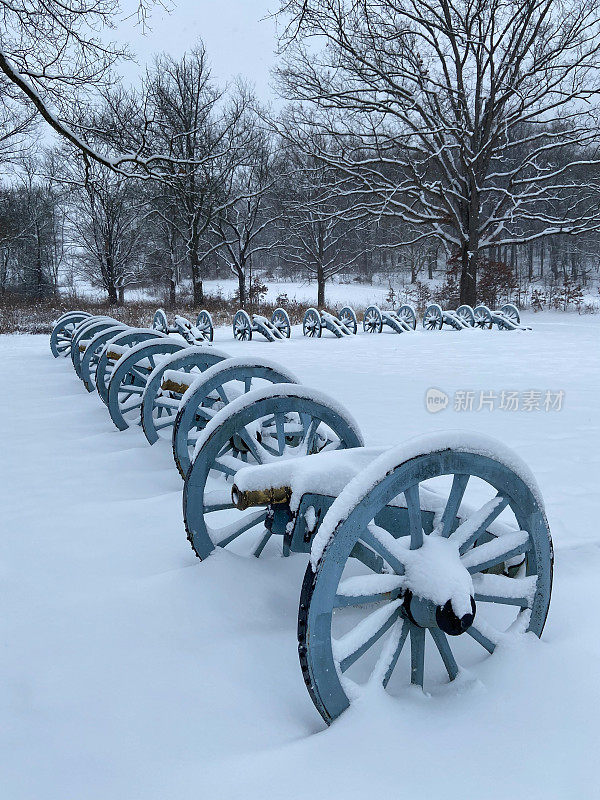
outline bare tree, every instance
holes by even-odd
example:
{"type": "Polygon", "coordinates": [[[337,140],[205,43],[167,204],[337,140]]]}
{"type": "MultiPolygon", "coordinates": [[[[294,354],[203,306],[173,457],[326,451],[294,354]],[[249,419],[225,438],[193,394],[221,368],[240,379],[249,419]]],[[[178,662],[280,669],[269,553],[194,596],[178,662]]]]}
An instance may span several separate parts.
{"type": "MultiPolygon", "coordinates": [[[[325,284],[335,275],[357,263],[363,256],[365,251],[364,242],[358,234],[367,226],[357,222],[349,223],[345,216],[346,209],[342,198],[335,193],[336,174],[320,160],[306,155],[292,146],[288,146],[286,153],[288,172],[285,189],[283,227],[284,259],[306,272],[317,281],[317,305],[322,308],[325,304],[325,284]]],[[[285,137],[290,138],[289,127],[285,137]]]]}
{"type": "Polygon", "coordinates": [[[99,164],[84,163],[84,159],[71,156],[68,166],[63,167],[61,182],[68,190],[68,217],[73,238],[73,249],[79,272],[94,285],[106,290],[110,304],[123,303],[125,288],[137,282],[139,270],[144,262],[144,230],[141,224],[141,204],[135,190],[135,184],[99,164]]]}
{"type": "Polygon", "coordinates": [[[281,4],[288,24],[282,39],[284,63],[280,70],[282,93],[296,103],[293,115],[298,141],[305,150],[340,173],[335,190],[347,197],[355,214],[399,217],[418,228],[415,239],[436,237],[461,258],[460,301],[475,304],[478,255],[490,247],[521,243],[553,234],[578,234],[599,229],[597,96],[600,64],[600,8],[595,0],[509,0],[311,0],[287,0],[281,4]],[[587,174],[581,186],[581,168],[587,174]]]}
{"type": "Polygon", "coordinates": [[[230,195],[234,199],[214,217],[211,227],[212,236],[217,246],[217,254],[238,281],[238,293],[240,305],[245,308],[247,297],[246,284],[249,270],[260,255],[274,251],[280,244],[277,225],[282,216],[272,192],[274,186],[277,160],[273,141],[266,134],[260,133],[246,157],[246,162],[238,166],[234,173],[230,195]]]}
{"type": "Polygon", "coordinates": [[[161,215],[162,200],[167,199],[171,205],[170,222],[176,226],[185,244],[193,284],[194,304],[203,304],[202,264],[213,250],[204,246],[207,233],[214,218],[225,211],[237,198],[231,191],[234,175],[240,164],[245,162],[256,134],[251,119],[251,97],[243,87],[236,87],[228,94],[219,91],[211,80],[204,48],[200,45],[178,61],[169,56],[162,56],[157,59],[149,81],[148,104],[151,120],[147,135],[154,147],[165,155],[162,170],[155,177],[158,189],[157,194],[156,214],[161,215]]]}

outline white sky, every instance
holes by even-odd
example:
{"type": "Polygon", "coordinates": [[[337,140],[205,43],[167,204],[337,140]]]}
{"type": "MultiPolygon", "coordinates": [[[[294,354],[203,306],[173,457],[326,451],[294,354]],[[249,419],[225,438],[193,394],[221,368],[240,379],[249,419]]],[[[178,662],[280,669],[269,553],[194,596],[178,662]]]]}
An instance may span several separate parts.
{"type": "MultiPolygon", "coordinates": [[[[121,43],[128,43],[138,57],[138,66],[126,63],[120,71],[128,82],[134,82],[138,73],[155,53],[163,51],[179,57],[200,39],[204,41],[214,77],[222,83],[241,75],[254,85],[259,98],[266,100],[272,98],[270,71],[275,62],[276,32],[275,20],[266,18],[279,6],[278,0],[168,0],[172,9],[169,14],[158,6],[153,11],[149,24],[150,29],[143,32],[135,17],[116,22],[116,31],[111,32],[111,38],[121,43]]],[[[137,0],[123,0],[124,17],[137,7],[137,0]]]]}

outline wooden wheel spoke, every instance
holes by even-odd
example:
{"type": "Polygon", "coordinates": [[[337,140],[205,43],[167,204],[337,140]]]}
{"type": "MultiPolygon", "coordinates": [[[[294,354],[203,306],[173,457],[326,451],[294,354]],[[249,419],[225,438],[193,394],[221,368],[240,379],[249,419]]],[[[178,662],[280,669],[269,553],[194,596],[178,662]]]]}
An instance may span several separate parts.
{"type": "Polygon", "coordinates": [[[266,545],[270,539],[272,535],[270,531],[266,530],[265,529],[265,533],[254,550],[253,555],[258,558],[262,553],[266,545]]]}
{"type": "Polygon", "coordinates": [[[369,604],[385,601],[396,600],[404,584],[402,576],[387,574],[370,574],[349,578],[342,581],[338,587],[334,603],[336,608],[369,604]]]}
{"type": "Polygon", "coordinates": [[[154,426],[155,430],[158,431],[173,425],[174,423],[174,413],[169,413],[165,419],[163,419],[159,422],[155,421],[154,426]]]}
{"type": "Polygon", "coordinates": [[[371,522],[367,529],[361,534],[360,539],[365,544],[383,558],[396,573],[398,575],[403,575],[405,570],[405,566],[395,552],[398,546],[397,541],[389,532],[371,522]]]}
{"type": "Polygon", "coordinates": [[[259,465],[268,460],[268,454],[264,447],[258,443],[247,427],[242,427],[237,433],[250,452],[259,465]]]}
{"type": "Polygon", "coordinates": [[[384,607],[376,610],[363,619],[351,630],[339,639],[332,641],[334,659],[338,661],[341,672],[345,672],[353,664],[391,627],[396,620],[400,612],[402,600],[395,600],[384,607]]]}
{"type": "Polygon", "coordinates": [[[399,657],[401,653],[408,635],[410,627],[408,620],[399,618],[395,622],[390,634],[383,648],[370,680],[381,682],[384,688],[387,686],[395,668],[399,657]]]}
{"type": "Polygon", "coordinates": [[[240,467],[239,460],[232,456],[221,455],[211,464],[211,469],[213,469],[223,473],[227,476],[234,476],[240,467]]]}
{"type": "Polygon", "coordinates": [[[490,654],[494,652],[496,644],[490,637],[482,632],[479,628],[473,625],[467,629],[466,633],[470,636],[488,651],[490,654]]]}
{"type": "Polygon", "coordinates": [[[431,628],[430,632],[436,646],[448,673],[450,680],[454,680],[458,674],[459,669],[449,644],[448,639],[444,632],[438,628],[431,628]]]}
{"type": "Polygon", "coordinates": [[[453,481],[446,505],[443,512],[441,522],[441,530],[442,536],[446,537],[450,536],[453,524],[457,516],[470,476],[461,474],[454,474],[453,481]]]}
{"type": "Polygon", "coordinates": [[[229,490],[214,490],[205,493],[203,503],[203,513],[209,513],[228,509],[233,507],[233,503],[231,498],[231,494],[229,490]]]}
{"type": "Polygon", "coordinates": [[[277,434],[278,455],[283,455],[285,448],[286,441],[285,440],[285,417],[283,412],[276,412],[275,416],[276,436],[277,434]]]}
{"type": "Polygon", "coordinates": [[[500,494],[485,504],[457,527],[455,531],[450,535],[450,540],[456,544],[462,556],[481,536],[506,507],[509,501],[507,497],[500,494]]]}
{"type": "Polygon", "coordinates": [[[410,628],[411,660],[411,683],[423,687],[424,673],[425,637],[425,629],[411,623],[410,628]]]}
{"type": "Polygon", "coordinates": [[[409,519],[409,525],[411,541],[410,544],[410,549],[413,550],[420,548],[423,544],[423,533],[421,509],[420,503],[419,486],[417,484],[405,490],[404,494],[407,504],[409,519]]]}
{"type": "Polygon", "coordinates": [[[476,602],[486,602],[507,605],[512,605],[523,608],[529,607],[536,588],[537,580],[536,575],[520,578],[511,578],[503,575],[487,574],[481,574],[473,577],[474,595],[476,602]]]}
{"type": "Polygon", "coordinates": [[[462,556],[461,561],[471,574],[481,572],[528,551],[530,546],[529,541],[529,535],[527,531],[516,531],[495,538],[488,542],[477,546],[462,556]]]}
{"type": "Polygon", "coordinates": [[[266,519],[266,510],[262,509],[259,511],[247,514],[241,519],[224,527],[212,532],[219,535],[218,541],[214,541],[216,546],[225,547],[241,535],[266,519]]]}

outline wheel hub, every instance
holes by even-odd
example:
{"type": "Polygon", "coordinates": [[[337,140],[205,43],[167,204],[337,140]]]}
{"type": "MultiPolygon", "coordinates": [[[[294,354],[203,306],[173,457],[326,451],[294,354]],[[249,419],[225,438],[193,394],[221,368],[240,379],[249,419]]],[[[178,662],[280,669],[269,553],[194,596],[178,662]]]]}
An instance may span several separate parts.
{"type": "Polygon", "coordinates": [[[408,589],[404,595],[403,608],[406,615],[414,625],[424,628],[438,628],[448,635],[457,636],[467,631],[473,624],[476,612],[475,600],[471,596],[471,612],[460,617],[455,614],[450,599],[443,605],[437,605],[431,600],[414,596],[408,589]]]}

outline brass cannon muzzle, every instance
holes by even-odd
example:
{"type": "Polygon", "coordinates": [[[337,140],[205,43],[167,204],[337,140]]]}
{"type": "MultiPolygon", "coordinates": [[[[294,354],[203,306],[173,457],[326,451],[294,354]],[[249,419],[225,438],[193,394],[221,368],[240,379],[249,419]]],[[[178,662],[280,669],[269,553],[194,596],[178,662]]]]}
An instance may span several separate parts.
{"type": "Polygon", "coordinates": [[[290,487],[285,486],[259,490],[249,490],[245,491],[241,490],[234,484],[231,494],[234,505],[240,510],[245,510],[251,507],[283,504],[288,503],[292,493],[290,487]]]}
{"type": "Polygon", "coordinates": [[[181,382],[177,382],[169,378],[167,379],[163,379],[161,386],[162,391],[166,391],[178,393],[183,395],[189,388],[189,384],[181,382]]]}

